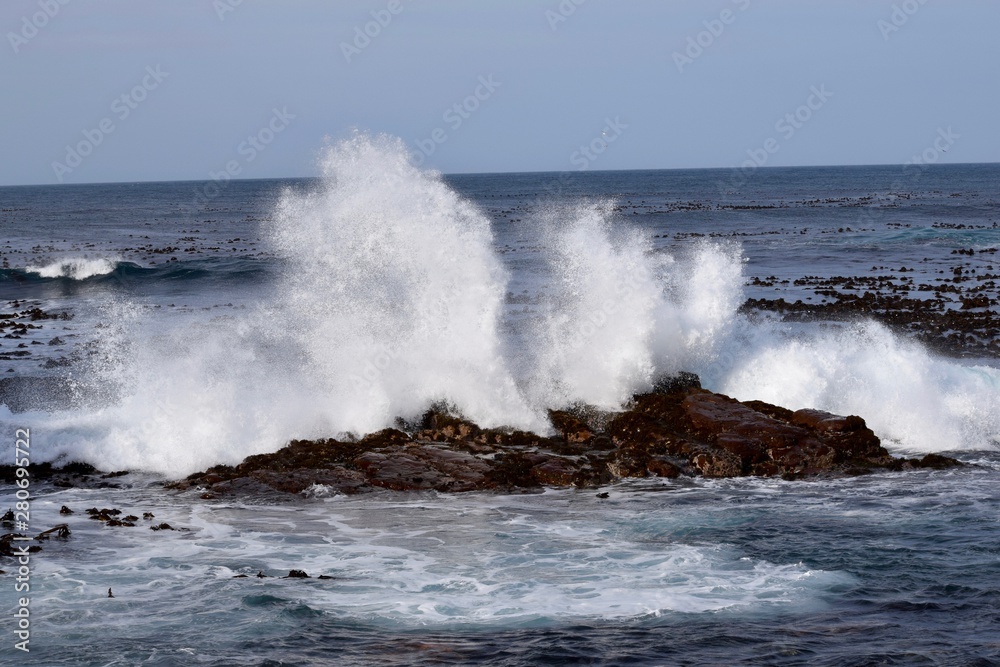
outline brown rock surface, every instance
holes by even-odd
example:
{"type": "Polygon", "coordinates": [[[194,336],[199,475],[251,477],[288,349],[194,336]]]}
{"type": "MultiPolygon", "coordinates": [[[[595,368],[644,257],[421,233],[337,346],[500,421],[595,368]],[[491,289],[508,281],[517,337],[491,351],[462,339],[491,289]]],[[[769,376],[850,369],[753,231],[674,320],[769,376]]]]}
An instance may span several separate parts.
{"type": "Polygon", "coordinates": [[[702,389],[693,375],[685,374],[674,380],[662,381],[653,392],[635,396],[625,410],[613,414],[586,407],[549,412],[556,437],[503,429],[484,429],[458,417],[431,410],[410,433],[390,428],[352,441],[294,441],[276,453],[249,457],[237,466],[217,466],[170,485],[179,489],[195,488],[209,494],[258,492],[261,488],[297,494],[319,483],[341,493],[356,493],[374,488],[450,492],[496,489],[531,489],[546,486],[596,487],[624,477],[704,477],[779,476],[789,479],[826,474],[860,474],[879,469],[898,470],[963,465],[947,456],[929,455],[921,460],[892,458],[861,417],[836,415],[812,409],[794,411],[757,401],[740,401],[702,389]]]}

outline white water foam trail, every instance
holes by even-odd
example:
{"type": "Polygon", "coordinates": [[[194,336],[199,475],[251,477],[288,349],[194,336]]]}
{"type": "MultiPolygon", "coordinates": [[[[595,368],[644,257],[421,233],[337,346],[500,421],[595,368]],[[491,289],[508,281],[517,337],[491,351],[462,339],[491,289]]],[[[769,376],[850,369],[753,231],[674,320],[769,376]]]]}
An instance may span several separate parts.
{"type": "MultiPolygon", "coordinates": [[[[823,597],[855,580],[846,573],[813,569],[801,563],[772,563],[729,545],[687,545],[683,537],[703,526],[703,504],[674,504],[636,494],[629,497],[628,508],[643,507],[643,512],[622,512],[623,506],[600,505],[571,491],[548,491],[543,497],[462,495],[432,498],[404,494],[390,501],[384,496],[345,497],[302,505],[201,505],[153,489],[122,489],[115,504],[130,512],[152,511],[157,521],[192,530],[153,537],[149,530],[110,531],[89,520],[73,526],[74,536],[90,545],[85,558],[64,552],[37,563],[47,600],[62,603],[38,605],[46,628],[65,628],[81,622],[74,612],[87,609],[112,585],[117,598],[144,605],[144,614],[130,622],[154,626],[183,609],[211,601],[207,623],[229,624],[240,621],[240,610],[249,604],[260,614],[270,613],[258,596],[300,604],[318,612],[383,628],[480,626],[513,627],[606,619],[647,621],[656,616],[723,611],[755,615],[771,610],[802,611],[823,606],[823,597]],[[294,567],[314,576],[309,586],[278,578],[294,567]],[[261,571],[272,576],[263,580],[252,576],[261,571]],[[238,573],[251,574],[247,580],[233,580],[238,573]],[[324,574],[335,578],[324,582],[314,578],[324,574]]],[[[106,491],[74,489],[37,501],[32,511],[45,526],[60,522],[59,506],[84,507],[102,502],[106,491]]]]}
{"type": "Polygon", "coordinates": [[[25,271],[29,273],[35,273],[44,278],[69,278],[75,280],[83,280],[91,277],[108,274],[114,271],[118,263],[118,259],[104,258],[84,258],[66,258],[58,260],[39,266],[26,266],[25,271]]]}

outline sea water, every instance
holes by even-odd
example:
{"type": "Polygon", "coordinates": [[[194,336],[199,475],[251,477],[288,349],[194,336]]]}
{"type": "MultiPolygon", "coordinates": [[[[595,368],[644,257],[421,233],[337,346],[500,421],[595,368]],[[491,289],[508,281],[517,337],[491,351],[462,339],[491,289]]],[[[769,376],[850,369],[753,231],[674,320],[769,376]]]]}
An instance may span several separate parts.
{"type": "MultiPolygon", "coordinates": [[[[102,489],[61,489],[35,483],[30,533],[67,521],[74,533],[31,558],[32,653],[14,657],[43,665],[593,664],[996,664],[1000,649],[1000,473],[1000,374],[996,358],[945,358],[872,321],[792,324],[739,311],[746,297],[816,298],[793,281],[804,276],[875,275],[904,266],[925,281],[951,270],[958,249],[1000,246],[998,166],[772,169],[746,176],[722,170],[444,176],[414,168],[393,139],[360,135],[327,151],[320,179],[0,188],[0,298],[67,314],[18,339],[0,339],[0,378],[68,377],[75,391],[62,405],[0,413],[13,458],[15,428],[30,428],[33,462],[83,460],[108,471],[131,470],[102,489]],[[276,449],[292,438],[369,433],[442,401],[480,424],[548,431],[545,409],[581,402],[614,409],[662,376],[682,370],[698,372],[707,388],[748,399],[862,415],[895,454],[946,451],[976,465],[958,470],[884,474],[841,480],[635,480],[610,487],[608,500],[589,490],[551,490],[539,495],[374,493],[344,498],[318,486],[301,498],[207,500],[162,489],[161,480],[276,449]],[[86,519],[81,510],[97,506],[156,516],[134,528],[110,528],[86,519]],[[750,285],[750,277],[772,277],[779,288],[750,285]],[[311,579],[281,579],[292,569],[306,570],[311,579]],[[178,530],[150,531],[161,521],[178,530]]],[[[14,578],[4,584],[13,647],[14,578]]],[[[3,487],[0,508],[14,505],[14,486],[3,487]]],[[[986,273],[996,254],[973,258],[986,273]]]]}

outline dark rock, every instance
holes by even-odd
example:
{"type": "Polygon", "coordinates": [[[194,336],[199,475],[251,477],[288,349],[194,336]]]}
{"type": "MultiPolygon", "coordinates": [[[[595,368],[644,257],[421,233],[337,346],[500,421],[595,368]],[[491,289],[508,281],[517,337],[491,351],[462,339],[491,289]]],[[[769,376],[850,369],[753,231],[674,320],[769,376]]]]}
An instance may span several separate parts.
{"type": "Polygon", "coordinates": [[[925,455],[921,460],[917,460],[912,464],[916,467],[923,468],[941,469],[964,466],[965,464],[955,459],[934,453],[925,455]]]}
{"type": "Polygon", "coordinates": [[[47,540],[50,536],[54,535],[58,538],[68,538],[71,534],[68,524],[58,524],[52,528],[42,532],[34,539],[39,540],[47,540]]]}
{"type": "Polygon", "coordinates": [[[702,389],[700,379],[696,374],[688,372],[681,372],[675,376],[663,377],[656,381],[653,388],[652,393],[663,394],[669,394],[686,391],[690,389],[702,389]]]}
{"type": "Polygon", "coordinates": [[[652,476],[667,478],[678,478],[682,473],[682,468],[677,465],[664,456],[651,456],[647,464],[647,469],[652,476]]]}
{"type": "Polygon", "coordinates": [[[579,468],[574,462],[562,457],[551,457],[532,467],[530,473],[540,484],[548,486],[573,486],[579,468]]]}
{"type": "MultiPolygon", "coordinates": [[[[15,540],[21,541],[28,536],[21,534],[10,533],[0,536],[0,556],[13,557],[19,555],[20,547],[16,549],[12,546],[15,540]]],[[[42,550],[41,546],[33,545],[27,548],[29,553],[36,553],[42,550]]]]}
{"type": "Polygon", "coordinates": [[[302,570],[294,569],[289,571],[289,574],[285,578],[310,578],[308,574],[302,570]]]}
{"type": "Polygon", "coordinates": [[[895,470],[956,465],[955,460],[935,455],[912,461],[891,457],[861,417],[835,415],[817,410],[792,410],[758,401],[743,402],[701,389],[696,375],[684,374],[658,382],[653,391],[635,396],[623,412],[609,413],[581,405],[548,413],[559,437],[501,429],[485,429],[437,408],[426,413],[411,433],[389,428],[346,443],[334,440],[294,441],[275,453],[249,457],[237,466],[217,466],[169,485],[179,489],[196,489],[206,497],[226,493],[300,493],[317,484],[344,493],[355,493],[373,488],[407,491],[533,490],[545,486],[600,487],[621,478],[700,476],[710,477],[771,476],[796,479],[822,474],[857,475],[876,469],[895,470]]]}
{"type": "Polygon", "coordinates": [[[59,512],[60,514],[65,515],[73,514],[74,513],[71,509],[64,505],[60,508],[59,512]]]}
{"type": "Polygon", "coordinates": [[[562,433],[564,439],[566,444],[570,445],[587,443],[593,439],[595,434],[584,422],[572,414],[566,411],[549,411],[550,420],[555,428],[562,433]]]}
{"type": "Polygon", "coordinates": [[[465,491],[483,487],[490,465],[484,461],[464,452],[445,449],[434,446],[401,446],[394,445],[378,451],[369,452],[355,459],[354,465],[362,471],[372,485],[394,490],[417,490],[434,489],[440,491],[465,491]]]}

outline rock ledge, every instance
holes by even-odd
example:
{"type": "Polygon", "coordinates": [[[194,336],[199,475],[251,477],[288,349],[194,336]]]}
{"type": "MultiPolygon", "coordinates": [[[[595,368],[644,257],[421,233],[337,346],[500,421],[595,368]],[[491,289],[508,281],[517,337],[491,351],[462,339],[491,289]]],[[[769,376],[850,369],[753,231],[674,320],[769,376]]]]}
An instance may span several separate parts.
{"type": "Polygon", "coordinates": [[[556,436],[500,429],[484,429],[461,418],[438,411],[427,412],[420,423],[406,430],[388,429],[351,441],[331,440],[293,441],[276,453],[249,457],[237,466],[217,466],[167,486],[178,489],[200,489],[205,499],[228,493],[286,492],[301,493],[322,486],[328,492],[352,494],[378,488],[402,491],[431,489],[443,492],[530,489],[552,486],[599,487],[622,478],[699,476],[719,478],[749,476],[779,476],[787,480],[827,475],[858,475],[875,471],[960,466],[960,461],[932,453],[919,460],[891,457],[861,417],[835,415],[817,410],[790,410],[758,401],[740,401],[702,389],[695,375],[686,374],[659,384],[653,392],[635,396],[624,412],[609,413],[586,407],[549,412],[556,436]]]}

